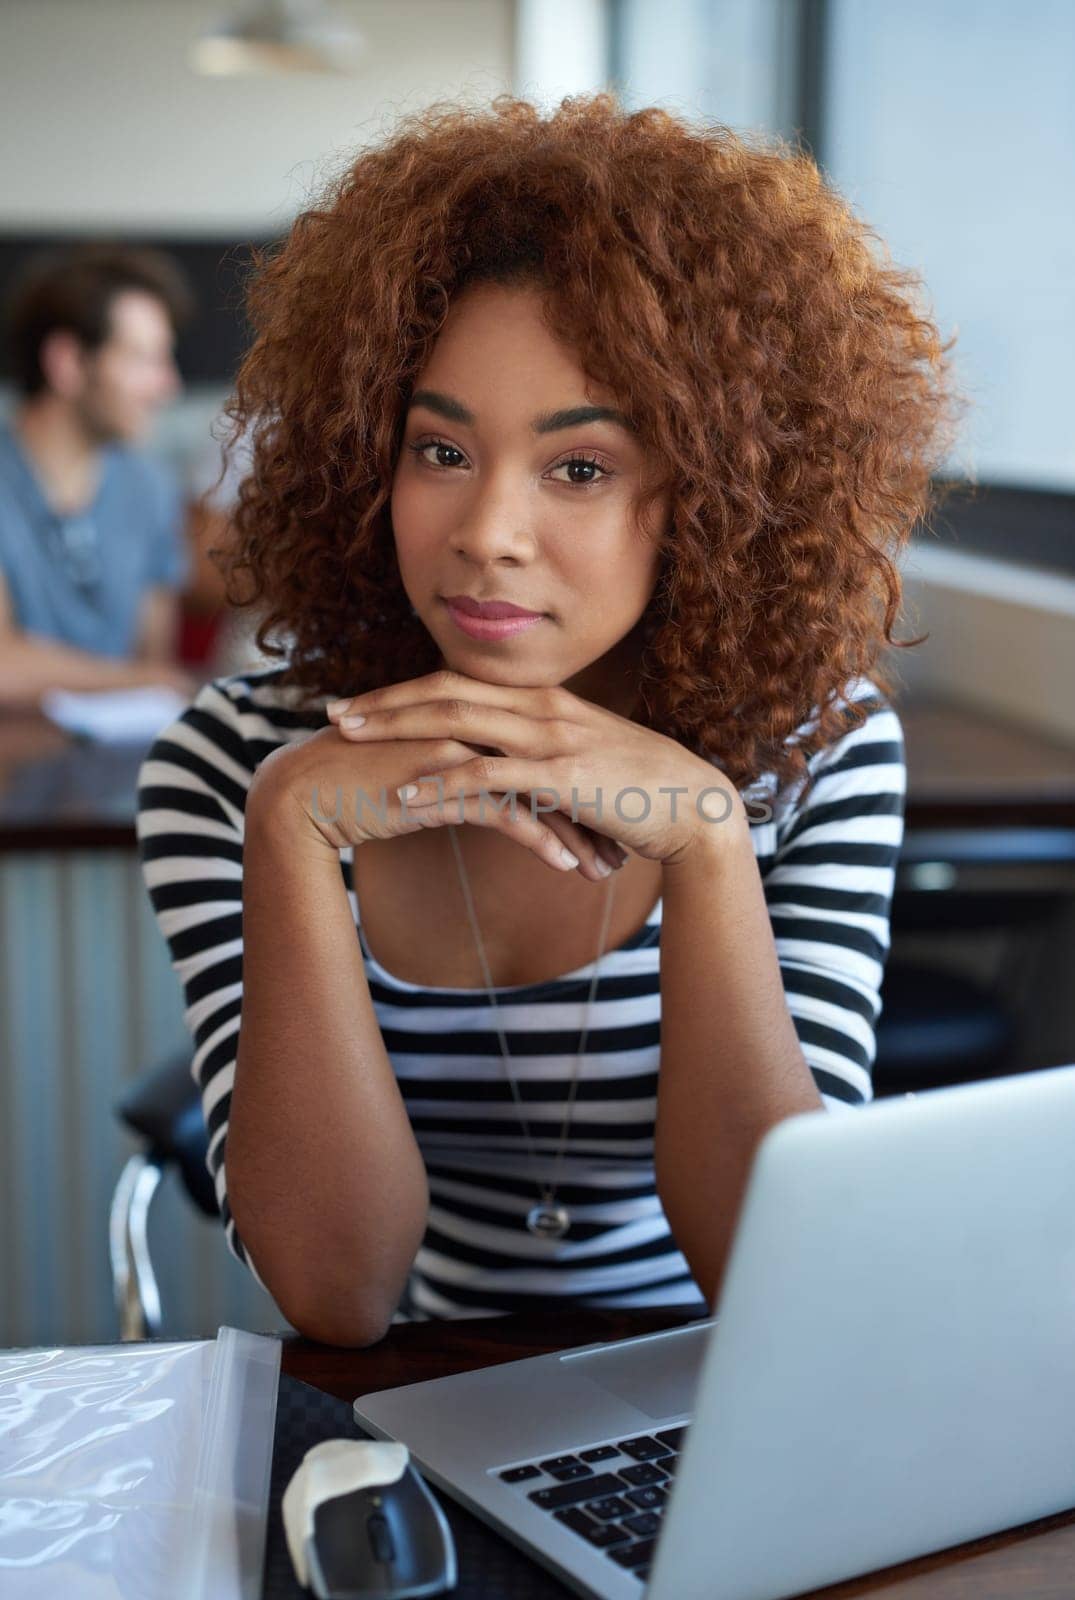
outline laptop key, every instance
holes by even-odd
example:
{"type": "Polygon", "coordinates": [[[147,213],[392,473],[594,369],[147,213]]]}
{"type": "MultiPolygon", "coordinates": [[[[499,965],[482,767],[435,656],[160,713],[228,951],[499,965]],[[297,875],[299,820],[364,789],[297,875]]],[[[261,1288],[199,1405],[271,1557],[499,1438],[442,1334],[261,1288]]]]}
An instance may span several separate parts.
{"type": "Polygon", "coordinates": [[[568,1507],[554,1512],[555,1518],[574,1531],[581,1534],[586,1535],[603,1526],[579,1507],[568,1507]]]}
{"type": "Polygon", "coordinates": [[[592,1475],[575,1482],[560,1483],[555,1487],[531,1491],[528,1497],[542,1509],[555,1510],[600,1496],[616,1493],[624,1488],[622,1481],[612,1474],[592,1475]]]}
{"type": "Polygon", "coordinates": [[[536,1465],[527,1464],[503,1471],[499,1475],[502,1482],[509,1483],[515,1483],[541,1476],[541,1471],[536,1465]]]}
{"type": "Polygon", "coordinates": [[[595,1475],[591,1467],[582,1463],[577,1463],[573,1465],[551,1469],[546,1469],[553,1478],[565,1482],[583,1478],[591,1478],[595,1475]]]}
{"type": "Polygon", "coordinates": [[[578,1455],[583,1462],[592,1463],[612,1459],[621,1453],[616,1445],[604,1445],[579,1451],[578,1455]]]}
{"type": "Polygon", "coordinates": [[[663,1482],[665,1477],[664,1462],[665,1457],[657,1464],[644,1462],[619,1469],[620,1475],[634,1486],[641,1486],[663,1482]]]}
{"type": "Polygon", "coordinates": [[[577,1508],[567,1508],[555,1513],[555,1517],[580,1535],[597,1548],[606,1548],[618,1543],[630,1542],[631,1536],[625,1529],[614,1523],[602,1523],[596,1521],[577,1508]]]}
{"type": "Polygon", "coordinates": [[[614,1496],[586,1504],[586,1510],[595,1517],[604,1520],[610,1520],[631,1514],[634,1509],[629,1502],[618,1496],[614,1496]]]}
{"type": "Polygon", "coordinates": [[[598,1524],[593,1534],[587,1534],[583,1536],[596,1548],[608,1548],[617,1544],[630,1542],[632,1536],[623,1527],[615,1523],[598,1524]]]}
{"type": "Polygon", "coordinates": [[[574,1466],[579,1464],[579,1457],[573,1454],[565,1454],[540,1461],[539,1465],[541,1470],[548,1473],[552,1473],[556,1470],[574,1466]]]}
{"type": "Polygon", "coordinates": [[[671,1454],[664,1457],[660,1458],[657,1464],[662,1472],[670,1477],[674,1475],[678,1468],[680,1457],[678,1454],[671,1454]]]}
{"type": "Polygon", "coordinates": [[[596,1534],[584,1536],[597,1548],[607,1548],[620,1543],[626,1543],[630,1541],[632,1536],[625,1528],[616,1523],[599,1524],[596,1534]]]}
{"type": "Polygon", "coordinates": [[[606,1554],[620,1565],[626,1568],[636,1569],[651,1562],[655,1547],[654,1538],[638,1540],[631,1544],[609,1549],[606,1554]]]}
{"type": "Polygon", "coordinates": [[[655,1436],[660,1442],[666,1444],[670,1449],[678,1450],[682,1447],[682,1443],[687,1431],[687,1424],[682,1426],[657,1432],[655,1436]]]}
{"type": "Polygon", "coordinates": [[[639,1461],[649,1460],[664,1455],[669,1451],[670,1447],[649,1436],[642,1436],[620,1441],[620,1450],[639,1461]]]}
{"type": "Polygon", "coordinates": [[[641,1536],[656,1536],[661,1526],[661,1519],[659,1514],[640,1512],[623,1519],[623,1526],[635,1534],[641,1536]]]}
{"type": "Polygon", "coordinates": [[[667,1493],[660,1488],[650,1486],[626,1491],[625,1496],[632,1504],[642,1510],[652,1510],[664,1505],[667,1499],[667,1493]]]}

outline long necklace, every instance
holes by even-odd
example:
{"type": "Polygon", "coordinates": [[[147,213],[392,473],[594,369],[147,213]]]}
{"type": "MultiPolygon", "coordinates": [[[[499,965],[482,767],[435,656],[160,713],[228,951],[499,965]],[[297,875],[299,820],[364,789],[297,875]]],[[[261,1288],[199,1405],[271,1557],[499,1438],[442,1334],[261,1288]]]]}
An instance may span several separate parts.
{"type": "Polygon", "coordinates": [[[581,1063],[589,1030],[592,1007],[598,979],[598,964],[604,952],[616,878],[611,875],[607,885],[605,909],[598,950],[591,979],[584,1026],[572,1076],[566,1109],[550,1182],[544,1184],[537,1175],[540,1165],[515,1078],[508,1063],[510,1059],[474,907],[468,879],[454,825],[448,828],[481,965],[487,994],[494,1011],[503,1063],[527,1146],[533,1174],[542,1199],[527,1212],[526,1227],[536,1237],[560,1239],[571,1227],[571,1216],[567,1206],[556,1201],[556,1190],[572,1117],[581,1063]]]}

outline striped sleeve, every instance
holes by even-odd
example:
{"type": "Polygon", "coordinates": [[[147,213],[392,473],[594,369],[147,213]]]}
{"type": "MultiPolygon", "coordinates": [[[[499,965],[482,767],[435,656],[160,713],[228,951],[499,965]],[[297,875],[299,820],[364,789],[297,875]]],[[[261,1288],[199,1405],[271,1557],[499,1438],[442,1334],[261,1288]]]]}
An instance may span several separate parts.
{"type": "Polygon", "coordinates": [[[255,769],[240,728],[239,711],[220,679],[204,684],[189,707],[155,739],[139,770],[136,831],[144,881],[185,997],[185,1022],[193,1042],[192,1075],[199,1088],[209,1137],[207,1167],[212,1178],[229,1248],[267,1290],[237,1233],[227,1197],[225,1146],[239,1031],[242,993],[242,871],[245,798],[255,769]]]}
{"type": "Polygon", "coordinates": [[[873,691],[865,722],[808,759],[809,769],[817,775],[803,804],[794,806],[778,829],[778,845],[764,885],[788,1007],[805,1057],[827,1110],[842,1110],[871,1101],[882,980],[890,943],[890,916],[897,861],[903,838],[906,772],[902,727],[890,703],[873,691]]]}

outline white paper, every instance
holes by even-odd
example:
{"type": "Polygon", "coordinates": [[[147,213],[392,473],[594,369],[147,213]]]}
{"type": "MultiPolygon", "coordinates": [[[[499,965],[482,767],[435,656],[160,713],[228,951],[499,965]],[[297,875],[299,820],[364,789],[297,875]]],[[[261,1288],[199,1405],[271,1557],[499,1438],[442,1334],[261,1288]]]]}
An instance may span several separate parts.
{"type": "Polygon", "coordinates": [[[106,691],[73,691],[54,689],[45,691],[40,698],[41,710],[53,721],[69,731],[87,736],[102,743],[148,742],[178,717],[190,702],[171,686],[149,686],[106,691]]]}

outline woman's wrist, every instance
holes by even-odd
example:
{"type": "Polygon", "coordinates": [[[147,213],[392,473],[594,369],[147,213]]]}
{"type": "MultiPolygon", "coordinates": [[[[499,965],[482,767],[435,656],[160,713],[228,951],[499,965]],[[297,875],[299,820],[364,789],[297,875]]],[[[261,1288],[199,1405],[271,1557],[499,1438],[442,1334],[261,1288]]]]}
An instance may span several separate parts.
{"type": "Polygon", "coordinates": [[[292,764],[279,758],[294,751],[281,746],[261,763],[248,791],[245,813],[245,836],[247,844],[260,851],[267,850],[281,854],[285,861],[322,861],[338,868],[340,845],[333,843],[318,826],[306,804],[306,779],[297,772],[292,764]]]}
{"type": "Polygon", "coordinates": [[[720,860],[728,850],[740,848],[750,842],[750,821],[741,797],[733,790],[727,788],[723,811],[714,801],[712,812],[699,819],[694,832],[682,848],[662,862],[662,868],[667,878],[673,879],[720,860]]]}

